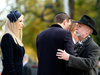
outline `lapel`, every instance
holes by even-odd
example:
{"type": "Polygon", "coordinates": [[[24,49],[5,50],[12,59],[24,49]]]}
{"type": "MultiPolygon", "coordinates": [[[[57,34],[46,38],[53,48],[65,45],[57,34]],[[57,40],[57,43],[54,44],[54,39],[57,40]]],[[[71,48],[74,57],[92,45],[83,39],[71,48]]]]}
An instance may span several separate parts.
{"type": "Polygon", "coordinates": [[[85,43],[82,48],[78,54],[76,55],[79,56],[85,49],[85,45],[86,47],[85,43]]]}
{"type": "Polygon", "coordinates": [[[84,51],[86,46],[88,45],[89,41],[93,40],[92,39],[92,37],[86,41],[83,45],[83,46],[77,56],[80,56],[83,51],[84,51]]]}

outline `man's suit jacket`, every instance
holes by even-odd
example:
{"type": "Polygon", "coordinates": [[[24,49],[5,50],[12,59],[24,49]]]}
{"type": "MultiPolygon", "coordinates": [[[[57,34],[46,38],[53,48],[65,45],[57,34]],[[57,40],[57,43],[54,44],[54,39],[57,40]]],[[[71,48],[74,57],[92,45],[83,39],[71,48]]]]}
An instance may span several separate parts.
{"type": "Polygon", "coordinates": [[[73,75],[98,75],[98,61],[100,54],[100,47],[93,41],[92,37],[86,41],[83,46],[80,50],[80,51],[77,56],[77,57],[71,55],[69,59],[68,66],[70,67],[74,67],[73,75]]]}
{"type": "Polygon", "coordinates": [[[36,45],[37,47],[38,63],[38,74],[36,75],[66,75],[66,70],[65,61],[63,60],[59,60],[56,56],[57,49],[61,49],[64,50],[65,48],[65,51],[71,54],[73,54],[74,50],[72,42],[72,37],[70,32],[66,30],[63,29],[60,25],[56,24],[53,25],[49,28],[43,31],[37,35],[36,45]]]}

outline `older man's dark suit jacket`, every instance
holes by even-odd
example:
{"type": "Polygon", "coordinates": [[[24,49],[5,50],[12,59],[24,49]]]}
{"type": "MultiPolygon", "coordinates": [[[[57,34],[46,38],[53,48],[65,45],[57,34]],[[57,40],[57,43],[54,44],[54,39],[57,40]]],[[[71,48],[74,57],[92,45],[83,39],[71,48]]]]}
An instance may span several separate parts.
{"type": "Polygon", "coordinates": [[[94,42],[92,38],[90,38],[90,39],[86,41],[78,54],[77,57],[71,55],[69,59],[68,66],[70,67],[74,67],[74,71],[73,72],[71,71],[73,74],[71,75],[98,75],[98,61],[100,54],[100,47],[94,42]]]}
{"type": "Polygon", "coordinates": [[[38,74],[36,75],[66,75],[66,70],[65,61],[63,60],[58,59],[56,56],[57,49],[61,49],[64,50],[65,48],[66,52],[67,52],[71,54],[73,54],[74,49],[73,48],[72,41],[72,37],[70,32],[66,30],[63,29],[60,25],[56,24],[53,25],[49,28],[43,31],[37,35],[37,39],[36,44],[37,48],[38,62],[39,60],[38,65],[38,74]]]}
{"type": "Polygon", "coordinates": [[[24,75],[32,75],[32,68],[29,62],[27,62],[24,66],[24,75]]]}

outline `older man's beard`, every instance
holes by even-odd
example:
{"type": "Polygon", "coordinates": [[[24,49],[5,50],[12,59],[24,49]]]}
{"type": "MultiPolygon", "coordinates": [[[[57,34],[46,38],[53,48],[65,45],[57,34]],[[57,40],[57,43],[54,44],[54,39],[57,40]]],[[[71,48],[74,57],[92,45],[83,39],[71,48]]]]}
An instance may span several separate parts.
{"type": "Polygon", "coordinates": [[[83,32],[79,33],[80,32],[76,30],[75,33],[76,36],[79,37],[77,36],[82,36],[86,34],[84,30],[83,32]]]}

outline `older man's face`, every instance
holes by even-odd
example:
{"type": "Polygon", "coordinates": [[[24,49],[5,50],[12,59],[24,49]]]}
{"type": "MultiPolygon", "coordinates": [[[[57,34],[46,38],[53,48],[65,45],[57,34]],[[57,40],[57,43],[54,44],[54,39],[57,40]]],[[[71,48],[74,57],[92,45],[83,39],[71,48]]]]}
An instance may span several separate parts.
{"type": "Polygon", "coordinates": [[[78,36],[82,36],[86,35],[86,31],[88,27],[86,25],[78,23],[76,29],[76,34],[74,35],[78,36]]]}

